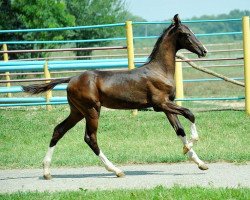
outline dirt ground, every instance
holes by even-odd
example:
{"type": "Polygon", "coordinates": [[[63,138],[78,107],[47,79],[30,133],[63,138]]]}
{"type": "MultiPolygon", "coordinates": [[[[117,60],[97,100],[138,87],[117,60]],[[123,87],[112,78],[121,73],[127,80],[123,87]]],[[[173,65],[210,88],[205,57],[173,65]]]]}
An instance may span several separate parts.
{"type": "Polygon", "coordinates": [[[10,193],[20,191],[42,191],[89,190],[131,189],[150,188],[160,185],[167,187],[171,187],[177,185],[188,187],[192,186],[233,188],[242,187],[250,188],[250,163],[244,164],[220,163],[214,163],[208,164],[210,170],[204,171],[199,170],[195,164],[191,163],[182,163],[178,164],[158,164],[136,165],[118,166],[125,171],[126,176],[123,178],[118,178],[113,174],[105,170],[104,167],[93,167],[71,168],[66,168],[52,169],[53,180],[44,180],[42,176],[42,169],[27,169],[5,170],[0,170],[0,193],[10,193]]]}

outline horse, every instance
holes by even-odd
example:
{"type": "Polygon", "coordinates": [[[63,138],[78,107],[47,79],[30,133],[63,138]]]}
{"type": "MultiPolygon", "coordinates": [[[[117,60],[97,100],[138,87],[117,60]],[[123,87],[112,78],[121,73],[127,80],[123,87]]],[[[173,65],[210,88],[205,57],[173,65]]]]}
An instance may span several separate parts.
{"type": "Polygon", "coordinates": [[[124,172],[113,164],[105,155],[98,146],[97,135],[98,122],[102,106],[113,109],[139,109],[152,108],[157,112],[164,112],[168,120],[183,144],[183,152],[193,161],[197,164],[199,169],[203,170],[207,170],[208,166],[200,159],[193,149],[193,143],[198,140],[198,135],[195,123],[195,116],[189,109],[179,106],[173,102],[175,98],[175,83],[174,79],[175,69],[175,59],[177,51],[181,49],[186,49],[196,54],[200,57],[206,56],[207,50],[188,27],[181,22],[178,13],[173,17],[172,24],[166,28],[156,42],[147,62],[142,66],[132,70],[120,70],[122,71],[112,70],[105,71],[99,70],[90,70],[73,77],[54,80],[48,83],[26,86],[22,86],[24,92],[35,94],[41,93],[53,89],[57,84],[68,83],[67,90],[67,98],[70,109],[70,113],[68,117],[55,127],[48,149],[43,161],[43,174],[45,179],[51,179],[50,167],[53,153],[57,143],[64,135],[67,131],[73,127],[80,121],[85,118],[86,122],[86,126],[84,140],[93,151],[100,159],[107,170],[115,173],[117,177],[121,177],[125,176],[124,172]],[[177,116],[182,115],[191,122],[191,140],[187,140],[185,132],[177,116]]]}

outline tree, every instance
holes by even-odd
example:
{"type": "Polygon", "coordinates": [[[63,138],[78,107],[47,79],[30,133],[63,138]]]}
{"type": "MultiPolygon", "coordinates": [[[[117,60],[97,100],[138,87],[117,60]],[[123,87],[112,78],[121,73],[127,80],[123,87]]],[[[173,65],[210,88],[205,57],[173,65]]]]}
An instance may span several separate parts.
{"type": "MultiPolygon", "coordinates": [[[[75,20],[74,16],[70,15],[67,10],[65,3],[61,1],[49,0],[46,1],[42,0],[0,0],[0,7],[1,11],[4,10],[0,15],[0,27],[3,29],[14,29],[37,28],[51,28],[69,26],[75,26],[75,20]]],[[[58,40],[64,39],[68,34],[67,32],[47,32],[23,33],[9,34],[1,35],[1,40],[58,40]]],[[[18,46],[10,45],[9,49],[13,49],[14,46],[17,49],[40,48],[49,48],[56,45],[19,45],[18,46]]],[[[24,55],[19,54],[19,58],[24,55]]],[[[34,55],[38,57],[38,54],[34,55]]]]}
{"type": "MultiPolygon", "coordinates": [[[[10,29],[8,30],[17,29],[23,27],[22,23],[17,19],[17,13],[15,13],[11,5],[11,0],[0,0],[0,11],[1,9],[0,16],[0,28],[1,30],[5,30],[10,29]]],[[[0,34],[0,41],[6,41],[11,40],[15,41],[19,40],[23,40],[23,36],[19,34],[0,34]]],[[[15,45],[13,45],[8,49],[15,49],[19,47],[19,49],[25,49],[25,46],[23,45],[19,46],[15,45]]],[[[3,60],[2,55],[0,55],[0,59],[3,60]]],[[[13,57],[16,58],[16,56],[13,57]]]]}
{"type": "MultiPolygon", "coordinates": [[[[49,0],[46,1],[42,0],[14,0],[13,7],[16,13],[18,13],[18,19],[28,28],[53,28],[69,26],[75,26],[75,17],[69,14],[66,7],[65,3],[61,1],[49,0]]],[[[39,37],[39,40],[62,40],[68,36],[68,32],[64,31],[48,31],[44,32],[39,32],[27,34],[23,37],[27,40],[35,40],[39,37]]],[[[47,45],[49,44],[38,44],[33,48],[49,48],[57,46],[53,44],[47,45]]]]}
{"type": "MultiPolygon", "coordinates": [[[[97,0],[99,1],[91,0],[65,0],[68,9],[71,15],[74,15],[76,20],[76,26],[92,25],[105,24],[110,24],[114,23],[123,22],[124,16],[127,13],[125,8],[125,4],[123,0],[97,0]]],[[[71,38],[78,39],[92,39],[114,37],[119,35],[123,30],[125,34],[124,28],[119,28],[108,28],[88,29],[84,29],[75,31],[71,38]]],[[[88,47],[98,45],[103,46],[105,43],[96,42],[91,43],[76,43],[76,47],[88,47]]],[[[91,51],[83,51],[81,52],[77,52],[77,56],[83,55],[87,55],[91,54],[91,51]]]]}

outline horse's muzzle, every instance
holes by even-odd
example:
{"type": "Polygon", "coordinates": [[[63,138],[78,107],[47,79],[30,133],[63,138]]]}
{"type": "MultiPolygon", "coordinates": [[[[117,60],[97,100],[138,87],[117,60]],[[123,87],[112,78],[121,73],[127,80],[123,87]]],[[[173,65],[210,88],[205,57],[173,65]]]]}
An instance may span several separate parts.
{"type": "Polygon", "coordinates": [[[201,49],[199,54],[198,55],[199,58],[204,57],[206,56],[207,52],[207,50],[205,49],[201,49]]]}

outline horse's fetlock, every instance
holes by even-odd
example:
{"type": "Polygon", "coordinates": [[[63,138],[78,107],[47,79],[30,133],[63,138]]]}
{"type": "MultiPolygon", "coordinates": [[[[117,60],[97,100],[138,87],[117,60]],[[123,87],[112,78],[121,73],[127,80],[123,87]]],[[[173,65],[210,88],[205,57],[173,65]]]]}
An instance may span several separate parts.
{"type": "Polygon", "coordinates": [[[183,154],[185,155],[186,154],[191,150],[192,146],[188,145],[190,144],[185,144],[183,147],[183,154]]]}

